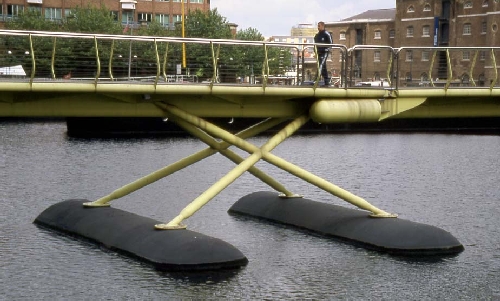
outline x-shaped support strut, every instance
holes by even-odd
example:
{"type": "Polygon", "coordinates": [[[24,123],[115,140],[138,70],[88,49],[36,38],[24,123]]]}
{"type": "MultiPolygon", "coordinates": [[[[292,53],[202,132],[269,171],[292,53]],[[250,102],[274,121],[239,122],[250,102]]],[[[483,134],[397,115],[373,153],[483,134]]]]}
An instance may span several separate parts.
{"type": "Polygon", "coordinates": [[[397,215],[388,213],[372,205],[365,200],[283,159],[272,154],[271,151],[294,133],[309,120],[309,115],[304,115],[297,117],[271,138],[260,148],[244,140],[282,123],[286,119],[268,119],[246,129],[235,135],[201,118],[188,113],[172,105],[157,103],[159,107],[166,112],[167,116],[188,132],[207,144],[209,148],[205,149],[165,167],[120,188],[108,195],[93,202],[83,204],[88,207],[109,206],[110,201],[124,196],[218,152],[238,165],[234,168],[183,209],[180,214],[166,224],[156,224],[155,229],[185,229],[181,222],[192,215],[245,172],[249,172],[274,189],[282,193],[282,197],[301,197],[288,190],[281,184],[265,173],[254,166],[261,159],[306,181],[360,208],[371,212],[373,217],[396,217],[397,215]],[[233,145],[250,154],[245,160],[227,148],[233,145]],[[222,139],[222,142],[217,141],[214,137],[222,139]]]}

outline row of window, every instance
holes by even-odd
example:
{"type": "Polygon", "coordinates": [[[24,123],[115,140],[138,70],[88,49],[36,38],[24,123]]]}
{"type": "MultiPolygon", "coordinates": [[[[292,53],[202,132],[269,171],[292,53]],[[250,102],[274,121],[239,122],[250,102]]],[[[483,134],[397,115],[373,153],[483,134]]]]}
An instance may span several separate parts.
{"type": "MultiPolygon", "coordinates": [[[[472,0],[468,0],[463,3],[463,8],[466,9],[471,9],[473,6],[473,2],[472,0]]],[[[428,3],[427,2],[424,6],[423,11],[431,11],[431,5],[428,3]]],[[[407,8],[407,12],[411,13],[414,12],[415,12],[415,7],[412,5],[411,5],[407,8]]],[[[482,7],[488,7],[489,5],[489,0],[482,0],[482,7]]],[[[498,0],[492,0],[496,3],[498,3],[500,1],[498,0]]]]}
{"type": "MultiPolygon", "coordinates": [[[[469,22],[463,25],[463,35],[472,35],[472,26],[469,22]]],[[[422,37],[430,37],[431,33],[431,27],[428,25],[424,25],[422,28],[422,37]]],[[[406,37],[414,37],[414,26],[408,26],[406,32],[406,37]]],[[[480,34],[487,34],[487,23],[482,21],[480,34]]],[[[382,30],[374,30],[374,39],[382,39],[382,30]]],[[[340,32],[339,40],[346,40],[346,32],[340,32]]],[[[389,34],[389,38],[395,38],[395,31],[390,29],[389,34]]],[[[497,24],[493,24],[492,29],[495,33],[497,30],[497,24]]]]}
{"type": "MultiPolygon", "coordinates": [[[[427,2],[424,6],[423,11],[431,11],[431,5],[428,3],[427,2]]],[[[412,5],[410,5],[407,10],[407,12],[415,12],[415,7],[412,5]]]]}
{"type": "MultiPolygon", "coordinates": [[[[463,26],[463,35],[471,35],[472,33],[472,25],[469,23],[465,23],[463,26]]],[[[425,37],[429,37],[430,35],[430,26],[425,24],[422,28],[422,36],[425,37]]],[[[413,37],[414,33],[414,27],[412,26],[408,26],[406,36],[409,37],[413,37]]],[[[482,34],[486,34],[487,32],[487,23],[483,21],[481,25],[481,29],[480,33],[482,34]]],[[[495,31],[497,30],[497,26],[498,25],[494,24],[492,26],[492,30],[495,31]]],[[[375,40],[377,37],[377,33],[375,33],[375,40]]]]}
{"type": "MultiPolygon", "coordinates": [[[[182,15],[172,15],[172,16],[165,14],[155,14],[154,16],[156,21],[163,25],[168,25],[182,20],[182,15]]],[[[61,20],[63,17],[63,8],[55,8],[47,7],[43,9],[43,14],[46,19],[53,20],[61,20]]],[[[23,11],[24,7],[21,5],[8,5],[7,14],[7,18],[16,16],[23,11]]],[[[124,23],[134,22],[134,11],[122,11],[121,22],[124,23]]],[[[152,22],[153,18],[153,13],[144,13],[138,12],[137,17],[138,21],[143,22],[152,22]]],[[[31,6],[27,9],[38,12],[42,15],[42,7],[37,7],[31,6]]],[[[71,16],[71,9],[64,9],[64,16],[71,16]]],[[[112,11],[111,13],[115,18],[116,21],[118,21],[118,11],[112,11]]],[[[0,16],[4,16],[1,12],[0,16]]]]}
{"type": "MultiPolygon", "coordinates": [[[[466,84],[466,85],[470,84],[470,78],[469,74],[465,73],[463,73],[460,77],[462,84],[466,84]]],[[[426,72],[422,72],[419,77],[420,81],[425,82],[430,81],[430,79],[427,73],[426,72]]],[[[483,73],[478,76],[477,81],[479,85],[484,85],[486,78],[484,74],[485,73],[483,73]]],[[[382,79],[379,72],[375,72],[373,78],[369,79],[374,81],[378,81],[382,80],[382,79]]],[[[406,74],[406,79],[409,81],[413,80],[412,79],[412,75],[409,71],[406,74]]],[[[440,79],[435,79],[438,80],[440,79]]]]}
{"type": "MultiPolygon", "coordinates": [[[[13,17],[19,15],[24,9],[23,5],[14,4],[10,4],[6,6],[6,15],[4,12],[4,6],[0,4],[0,16],[13,17]]],[[[62,19],[62,8],[57,8],[45,7],[43,11],[45,18],[49,19],[54,20],[62,19]]],[[[152,13],[138,13],[138,20],[141,21],[142,20],[150,22],[152,21],[152,13]]],[[[123,11],[122,16],[122,22],[126,22],[134,19],[129,17],[133,13],[131,12],[123,11]],[[127,15],[124,18],[123,15],[127,15]]],[[[156,14],[156,20],[162,20],[161,24],[168,23],[168,15],[164,15],[156,14]]],[[[33,11],[37,11],[41,14],[42,12],[42,7],[38,6],[30,6],[26,8],[33,11]]],[[[172,22],[181,21],[181,15],[174,15],[172,21],[172,22]]],[[[189,0],[190,3],[195,3],[202,4],[205,0],[189,0]]],[[[64,16],[69,16],[72,9],[64,9],[64,16]]],[[[112,12],[113,15],[118,16],[118,12],[112,12]]],[[[173,2],[181,2],[181,0],[171,0],[173,2]]],[[[164,2],[168,2],[169,0],[164,0],[164,2]]],[[[183,1],[187,4],[187,0],[183,1]]]]}
{"type": "MultiPolygon", "coordinates": [[[[170,2],[170,1],[175,3],[179,3],[182,2],[181,0],[156,0],[154,1],[163,2],[170,2]]],[[[204,0],[189,0],[189,3],[200,3],[200,4],[204,3],[204,0]]],[[[187,0],[184,0],[183,2],[186,3],[187,3],[187,0]]]]}
{"type": "MultiPolygon", "coordinates": [[[[422,52],[421,50],[421,61],[429,61],[431,51],[427,50],[423,50],[422,52]]],[[[471,51],[467,50],[463,50],[465,51],[462,51],[462,59],[463,61],[467,61],[471,60],[471,51]]],[[[405,61],[411,62],[414,58],[413,57],[413,50],[406,50],[405,59],[405,61]]],[[[377,50],[375,51],[374,52],[374,62],[380,62],[381,60],[381,51],[377,50]]],[[[479,60],[482,61],[486,60],[487,55],[487,51],[480,51],[478,52],[479,60]]]]}

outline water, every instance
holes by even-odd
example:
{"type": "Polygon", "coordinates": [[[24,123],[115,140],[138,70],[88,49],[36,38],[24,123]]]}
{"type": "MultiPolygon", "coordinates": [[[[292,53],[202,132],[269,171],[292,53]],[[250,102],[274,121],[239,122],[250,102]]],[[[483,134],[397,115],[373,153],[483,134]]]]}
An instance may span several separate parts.
{"type": "MultiPolygon", "coordinates": [[[[231,271],[195,274],[157,272],[149,266],[106,250],[36,227],[32,222],[39,213],[55,202],[73,198],[97,199],[119,187],[205,147],[202,143],[190,138],[122,139],[87,140],[67,138],[64,122],[22,123],[0,123],[0,198],[2,207],[0,211],[0,300],[14,300],[233,299],[256,300],[303,299],[382,300],[500,300],[500,189],[499,136],[424,134],[325,134],[292,137],[272,152],[366,199],[386,211],[398,213],[401,218],[437,226],[451,232],[465,247],[465,251],[454,257],[428,261],[404,259],[370,251],[283,227],[227,214],[228,208],[239,198],[251,192],[271,189],[248,174],[242,176],[186,222],[189,229],[225,240],[241,250],[249,260],[247,267],[231,271]]],[[[235,165],[218,154],[115,202],[112,206],[166,222],[174,217],[189,203],[235,165]]],[[[352,206],[264,162],[257,166],[278,178],[288,189],[312,199],[339,205],[352,206]]],[[[264,144],[266,137],[251,139],[256,145],[264,144]]]]}

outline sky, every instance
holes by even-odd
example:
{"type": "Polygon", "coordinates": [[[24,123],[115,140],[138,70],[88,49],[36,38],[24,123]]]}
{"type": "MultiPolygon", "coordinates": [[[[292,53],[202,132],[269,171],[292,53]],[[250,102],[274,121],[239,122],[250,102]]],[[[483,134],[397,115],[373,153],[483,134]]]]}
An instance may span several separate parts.
{"type": "Polygon", "coordinates": [[[285,0],[211,0],[210,9],[216,9],[221,16],[226,17],[228,22],[238,24],[238,30],[242,29],[253,28],[257,29],[264,37],[283,35],[290,35],[290,31],[292,27],[302,23],[311,23],[316,26],[317,22],[322,21],[327,22],[336,21],[359,14],[368,10],[394,8],[396,7],[396,0],[285,0]]]}

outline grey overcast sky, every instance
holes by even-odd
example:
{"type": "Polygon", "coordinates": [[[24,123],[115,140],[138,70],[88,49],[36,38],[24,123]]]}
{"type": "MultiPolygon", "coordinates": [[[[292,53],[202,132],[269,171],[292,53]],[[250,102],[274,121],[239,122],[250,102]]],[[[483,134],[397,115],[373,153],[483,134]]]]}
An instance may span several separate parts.
{"type": "Polygon", "coordinates": [[[300,23],[311,23],[315,25],[318,21],[338,21],[345,18],[356,15],[368,10],[379,9],[395,8],[397,0],[284,0],[211,0],[211,9],[217,8],[219,14],[227,18],[228,23],[229,22],[238,24],[238,29],[246,29],[250,27],[257,29],[260,33],[267,37],[279,35],[290,35],[290,29],[300,23]]]}

